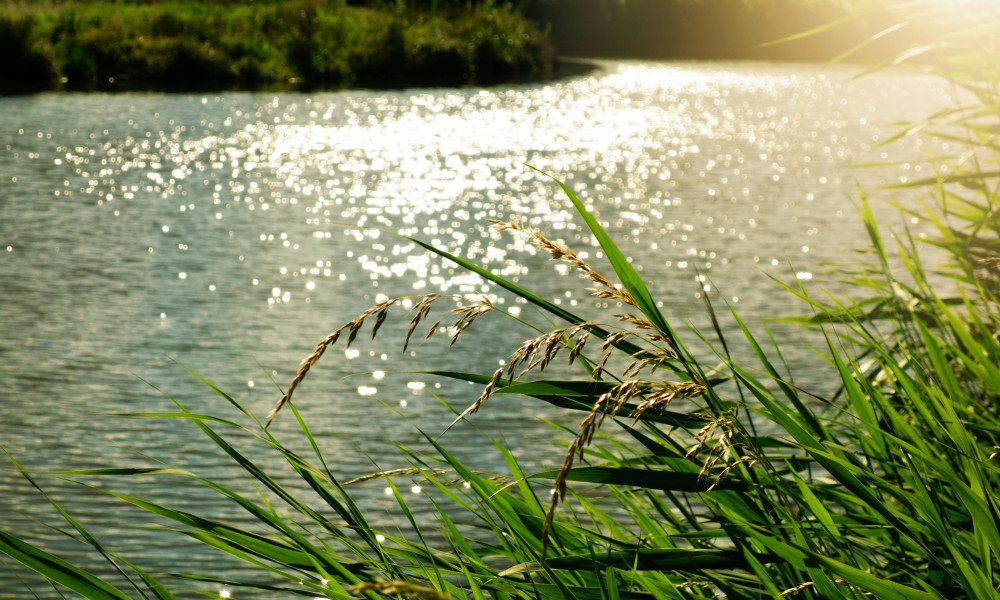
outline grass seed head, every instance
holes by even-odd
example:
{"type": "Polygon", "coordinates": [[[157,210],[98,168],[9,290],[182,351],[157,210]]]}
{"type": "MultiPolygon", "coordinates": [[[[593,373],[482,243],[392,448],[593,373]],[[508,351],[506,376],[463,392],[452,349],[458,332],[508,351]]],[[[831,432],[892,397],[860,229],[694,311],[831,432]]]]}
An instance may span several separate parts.
{"type": "Polygon", "coordinates": [[[405,337],[404,344],[402,350],[405,354],[413,334],[419,324],[422,320],[430,311],[435,301],[441,297],[439,294],[426,294],[411,308],[412,315],[408,331],[405,337]]]}
{"type": "Polygon", "coordinates": [[[488,399],[494,389],[501,379],[504,371],[504,367],[501,367],[495,371],[490,382],[485,386],[483,391],[481,394],[473,404],[469,411],[470,414],[473,414],[479,410],[484,402],[488,399]]]}
{"type": "Polygon", "coordinates": [[[295,376],[286,391],[265,419],[265,429],[269,426],[279,411],[291,398],[293,393],[309,371],[318,361],[327,349],[338,341],[344,330],[348,330],[348,338],[346,344],[348,348],[354,340],[368,318],[375,315],[375,322],[372,329],[372,340],[387,317],[389,307],[399,302],[401,298],[391,298],[377,303],[320,341],[312,353],[302,360],[295,376]]]}
{"type": "Polygon", "coordinates": [[[378,577],[369,582],[362,582],[345,588],[349,593],[361,595],[371,592],[378,594],[390,596],[408,596],[430,600],[456,600],[453,596],[431,587],[423,586],[400,580],[385,580],[378,577]]]}
{"type": "Polygon", "coordinates": [[[538,248],[548,252],[552,259],[565,261],[580,271],[582,275],[598,285],[597,289],[592,291],[597,297],[619,300],[632,306],[636,305],[634,298],[621,286],[613,283],[602,275],[570,249],[562,246],[550,240],[536,230],[530,229],[515,221],[506,222],[492,219],[489,221],[497,231],[514,231],[529,237],[538,248]]]}
{"type": "Polygon", "coordinates": [[[341,327],[320,341],[312,353],[302,360],[295,376],[286,391],[276,405],[266,417],[265,422],[265,429],[269,426],[279,411],[290,399],[295,389],[304,378],[311,367],[315,365],[328,347],[334,345],[340,337],[344,327],[341,327]]]}
{"type": "Polygon", "coordinates": [[[474,322],[476,318],[491,311],[495,308],[492,302],[484,295],[480,300],[468,305],[461,306],[454,308],[451,312],[456,313],[460,316],[451,327],[452,332],[451,341],[449,346],[453,345],[461,334],[474,322]]]}
{"type": "Polygon", "coordinates": [[[429,470],[418,467],[409,467],[376,472],[361,476],[344,482],[345,486],[378,479],[382,479],[405,475],[423,474],[427,477],[437,476],[451,471],[447,469],[441,469],[429,470]]]}

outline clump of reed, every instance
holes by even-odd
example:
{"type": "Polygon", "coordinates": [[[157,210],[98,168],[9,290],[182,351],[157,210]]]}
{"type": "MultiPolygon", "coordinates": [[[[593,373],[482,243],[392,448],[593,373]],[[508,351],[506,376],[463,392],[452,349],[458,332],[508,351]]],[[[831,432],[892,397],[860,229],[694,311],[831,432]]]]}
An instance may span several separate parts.
{"type": "MultiPolygon", "coordinates": [[[[295,454],[246,410],[255,428],[187,411],[158,416],[189,419],[286,507],[281,511],[197,475],[169,468],[87,470],[70,476],[183,475],[237,503],[255,517],[259,529],[222,523],[109,490],[117,498],[176,522],[188,534],[238,558],[265,566],[276,580],[262,588],[340,597],[345,591],[437,597],[713,598],[807,597],[820,598],[989,598],[996,590],[996,559],[1000,533],[996,519],[998,410],[982,404],[982,385],[996,393],[1000,376],[995,326],[974,317],[971,304],[959,307],[942,302],[930,320],[897,316],[893,322],[915,338],[884,338],[856,311],[822,312],[840,325],[826,330],[831,375],[841,383],[839,398],[823,398],[796,387],[773,364],[781,349],[767,347],[731,312],[756,360],[735,363],[719,339],[669,326],[636,270],[569,189],[565,189],[615,271],[614,280],[564,246],[516,223],[495,222],[495,228],[527,236],[541,249],[577,268],[597,298],[614,298],[624,311],[603,324],[581,317],[459,257],[418,242],[562,321],[511,347],[505,366],[490,374],[438,370],[426,373],[483,384],[483,390],[455,419],[469,419],[496,394],[515,394],[583,413],[581,423],[565,442],[561,469],[526,474],[501,442],[484,437],[506,461],[510,473],[474,472],[429,434],[425,450],[406,448],[400,456],[408,465],[343,484],[335,477],[291,397],[327,350],[336,343],[353,344],[365,331],[374,339],[402,299],[384,299],[322,339],[303,363],[267,421],[289,409],[316,457],[295,454]],[[353,500],[348,484],[381,477],[414,527],[416,537],[375,529],[353,500]],[[259,438],[321,501],[309,505],[225,438],[225,431],[259,438]],[[416,478],[436,492],[437,524],[417,523],[394,478],[416,478]],[[581,368],[579,379],[546,379],[547,367],[561,357],[581,368]],[[707,347],[721,363],[707,369],[685,339],[707,347]],[[597,483],[611,496],[598,501],[577,488],[597,483]],[[978,386],[965,386],[955,373],[977,373],[978,386]],[[609,421],[627,438],[603,434],[609,421]],[[427,542],[430,527],[444,545],[427,542]],[[861,359],[877,363],[877,378],[861,359]],[[543,502],[536,486],[552,492],[543,502]],[[472,523],[454,519],[462,511],[472,523]]],[[[510,318],[489,299],[468,299],[434,317],[445,297],[430,293],[413,302],[402,348],[425,330],[431,338],[450,321],[448,345],[473,332],[480,318],[510,318]]],[[[114,588],[73,566],[53,567],[55,557],[22,541],[3,538],[0,549],[75,591],[114,588]]],[[[65,513],[69,522],[114,564],[125,564],[157,591],[163,587],[153,575],[123,561],[65,513]]],[[[879,230],[865,210],[874,248],[885,248],[879,230]]],[[[254,588],[265,584],[225,581],[254,588]]]]}

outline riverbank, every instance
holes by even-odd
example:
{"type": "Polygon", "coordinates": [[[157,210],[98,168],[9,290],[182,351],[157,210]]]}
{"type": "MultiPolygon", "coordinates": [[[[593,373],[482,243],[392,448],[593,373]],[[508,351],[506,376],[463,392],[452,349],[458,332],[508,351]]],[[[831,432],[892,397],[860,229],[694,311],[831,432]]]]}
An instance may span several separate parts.
{"type": "Polygon", "coordinates": [[[0,86],[8,91],[51,89],[92,89],[319,87],[431,85],[454,85],[544,77],[553,70],[553,53],[545,33],[508,5],[481,4],[443,9],[358,7],[314,0],[279,0],[251,4],[203,3],[169,0],[143,4],[74,1],[46,3],[0,3],[0,86]]]}

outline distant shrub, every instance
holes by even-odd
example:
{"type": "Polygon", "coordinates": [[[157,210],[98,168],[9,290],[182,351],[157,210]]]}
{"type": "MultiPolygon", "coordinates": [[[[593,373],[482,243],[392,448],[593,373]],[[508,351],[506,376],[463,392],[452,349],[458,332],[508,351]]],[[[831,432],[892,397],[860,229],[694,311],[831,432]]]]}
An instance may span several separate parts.
{"type": "Polygon", "coordinates": [[[251,87],[286,82],[302,82],[308,85],[400,85],[410,83],[466,83],[483,76],[540,74],[552,53],[545,53],[546,39],[539,30],[510,7],[467,8],[443,11],[355,8],[332,2],[286,0],[248,4],[212,3],[205,4],[175,0],[145,4],[75,1],[18,10],[11,5],[0,23],[0,49],[11,58],[0,72],[0,85],[31,83],[44,86],[61,81],[73,88],[105,87],[114,84],[142,86],[202,84],[251,87]]]}
{"type": "Polygon", "coordinates": [[[44,40],[32,35],[32,20],[28,18],[0,16],[0,58],[0,81],[13,85],[25,85],[29,86],[50,85],[56,81],[56,71],[51,58],[52,49],[44,40]]]}

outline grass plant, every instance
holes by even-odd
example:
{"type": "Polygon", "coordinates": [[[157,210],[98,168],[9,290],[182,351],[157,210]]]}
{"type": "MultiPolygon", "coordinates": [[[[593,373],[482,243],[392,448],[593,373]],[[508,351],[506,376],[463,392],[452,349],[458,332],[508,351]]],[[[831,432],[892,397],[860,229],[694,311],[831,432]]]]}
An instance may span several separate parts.
{"type": "MultiPolygon", "coordinates": [[[[113,563],[127,585],[103,580],[7,533],[0,532],[0,550],[58,584],[90,598],[172,598],[176,578],[259,590],[272,596],[515,599],[796,599],[977,600],[1000,599],[1000,347],[995,293],[997,179],[995,53],[982,16],[945,24],[941,70],[971,102],[903,129],[905,133],[929,132],[962,148],[957,159],[934,158],[936,177],[906,184],[930,197],[920,208],[902,207],[937,226],[938,238],[928,238],[946,264],[928,267],[925,241],[906,230],[886,233],[862,195],[859,209],[871,242],[868,266],[850,271],[864,298],[816,297],[811,289],[787,285],[816,315],[809,321],[823,333],[831,395],[798,388],[782,361],[782,349],[766,332],[756,334],[730,307],[705,298],[712,328],[703,331],[669,321],[636,268],[568,186],[561,186],[608,262],[591,265],[564,244],[517,222],[494,221],[498,234],[525,236],[540,249],[577,270],[594,295],[612,306],[602,320],[581,316],[495,273],[415,238],[410,241],[491,283],[496,289],[539,309],[534,336],[510,342],[503,367],[489,374],[439,368],[424,374],[480,384],[479,396],[454,402],[455,420],[476,425],[474,413],[491,411],[491,398],[506,394],[580,413],[576,429],[552,424],[562,467],[529,473],[502,441],[480,431],[483,442],[507,467],[500,473],[477,472],[448,449],[447,425],[424,435],[421,447],[398,446],[400,463],[370,476],[382,479],[408,524],[395,529],[380,526],[352,497],[353,482],[339,481],[294,399],[329,347],[377,336],[403,299],[383,300],[322,339],[302,364],[270,415],[262,421],[206,380],[207,389],[227,399],[245,422],[195,412],[178,402],[176,411],[132,416],[178,419],[198,428],[239,466],[262,493],[247,496],[200,475],[164,465],[58,473],[82,484],[97,477],[98,489],[173,524],[169,527],[259,569],[268,582],[229,581],[204,573],[173,574],[168,579],[129,562],[58,506],[71,534],[113,563]],[[207,487],[248,513],[253,525],[230,524],[114,490],[117,477],[183,477],[190,485],[207,487]],[[400,488],[399,477],[421,482],[433,504],[434,522],[419,520],[400,488]],[[274,418],[296,420],[305,452],[295,452],[266,426],[274,418]],[[282,460],[283,470],[245,450],[231,440],[249,436],[282,460]],[[548,377],[556,359],[575,365],[577,376],[548,377]],[[726,338],[722,321],[735,323],[739,338],[726,338]]],[[[515,318],[487,299],[430,295],[415,299],[400,347],[439,334],[443,322],[454,339],[474,333],[478,320],[515,318]]],[[[920,14],[941,20],[933,7],[920,14]]],[[[40,475],[21,470],[33,484],[40,475]]]]}
{"type": "MultiPolygon", "coordinates": [[[[840,379],[841,398],[820,398],[796,387],[775,365],[781,351],[756,338],[733,313],[757,359],[751,364],[731,362],[719,338],[669,325],[631,264],[567,188],[609,260],[615,279],[603,275],[567,248],[515,223],[496,223],[577,267],[599,296],[621,305],[607,324],[580,318],[503,278],[438,249],[426,246],[565,322],[515,346],[505,367],[492,374],[434,371],[427,374],[483,383],[484,391],[457,419],[488,409],[491,395],[515,394],[583,413],[581,426],[568,434],[562,469],[526,474],[501,442],[482,434],[509,467],[505,474],[476,473],[447,450],[447,439],[427,434],[425,449],[399,448],[403,469],[380,473],[413,529],[408,534],[375,529],[330,469],[304,418],[291,402],[295,389],[331,345],[378,333],[398,300],[380,302],[322,340],[305,362],[271,417],[295,418],[314,456],[296,454],[245,411],[253,427],[187,410],[136,417],[184,419],[199,428],[253,478],[269,499],[244,496],[200,476],[168,467],[95,469],[60,474],[67,477],[183,476],[239,504],[258,523],[253,529],[220,522],[106,488],[116,498],[171,521],[185,534],[272,574],[274,582],[264,586],[188,573],[184,577],[228,585],[335,598],[354,594],[441,598],[869,598],[998,598],[997,439],[1000,423],[994,406],[984,401],[983,388],[1000,386],[1000,348],[991,323],[971,317],[973,305],[953,306],[942,302],[931,316],[904,323],[906,334],[889,341],[864,319],[849,320],[827,333],[831,377],[840,379]],[[226,438],[250,433],[283,461],[320,500],[307,503],[226,438]],[[403,474],[434,490],[438,524],[418,523],[394,479],[403,474]],[[581,366],[578,379],[544,379],[545,366],[561,357],[581,366]],[[610,490],[613,502],[596,501],[576,487],[595,484],[610,490]],[[690,344],[704,345],[717,355],[718,365],[696,361],[690,344]],[[878,381],[865,374],[858,347],[880,366],[878,381]],[[626,437],[602,434],[612,422],[626,437]]],[[[52,580],[90,597],[127,598],[127,593],[7,535],[1,549],[52,580]]],[[[111,552],[64,512],[80,537],[133,578],[133,589],[146,597],[173,598],[157,578],[111,552]]],[[[470,300],[453,309],[452,335],[466,335],[480,318],[507,318],[488,301],[470,300]]],[[[414,304],[405,346],[449,299],[431,294],[414,304]]],[[[870,224],[875,248],[886,247],[875,224],[870,224]]]]}

